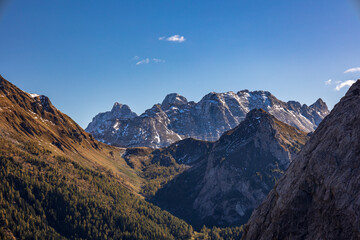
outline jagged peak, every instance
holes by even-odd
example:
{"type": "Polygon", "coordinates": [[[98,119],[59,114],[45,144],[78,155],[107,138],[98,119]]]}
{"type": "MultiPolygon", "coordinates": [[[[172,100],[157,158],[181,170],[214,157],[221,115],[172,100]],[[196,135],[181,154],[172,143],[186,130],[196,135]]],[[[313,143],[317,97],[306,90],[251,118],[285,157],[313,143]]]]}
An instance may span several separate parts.
{"type": "Polygon", "coordinates": [[[213,92],[211,92],[207,94],[198,102],[201,103],[209,101],[219,101],[219,98],[221,94],[219,93],[213,92]]]}
{"type": "Polygon", "coordinates": [[[259,90],[255,90],[257,91],[252,91],[249,93],[255,94],[259,94],[268,96],[272,95],[269,91],[259,90]]]}
{"type": "MultiPolygon", "coordinates": [[[[254,109],[247,113],[247,114],[244,121],[243,121],[236,127],[224,133],[222,137],[221,138],[224,136],[234,135],[234,133],[240,132],[240,136],[244,130],[247,131],[252,131],[252,129],[257,129],[260,124],[271,123],[272,121],[274,122],[277,120],[273,116],[264,110],[262,109],[254,109]]],[[[272,128],[265,128],[270,130],[272,128]]]]}
{"type": "Polygon", "coordinates": [[[178,106],[187,104],[188,102],[186,98],[182,96],[177,93],[171,93],[166,96],[161,105],[163,107],[174,106],[174,105],[178,106]]]}
{"type": "Polygon", "coordinates": [[[315,103],[321,104],[325,104],[325,102],[321,99],[323,98],[319,98],[315,103]]]}
{"type": "Polygon", "coordinates": [[[287,102],[287,105],[290,106],[300,108],[303,106],[300,102],[292,100],[291,100],[287,102]]]}
{"type": "Polygon", "coordinates": [[[236,93],[239,95],[246,93],[250,93],[251,92],[247,89],[243,89],[245,90],[241,90],[236,93]]]}
{"type": "Polygon", "coordinates": [[[130,107],[128,105],[124,104],[120,104],[119,102],[115,102],[111,111],[114,112],[122,110],[130,110],[130,107]]]}
{"type": "Polygon", "coordinates": [[[115,102],[111,111],[111,113],[115,115],[117,118],[128,119],[132,118],[137,116],[137,114],[133,112],[132,111],[129,106],[125,104],[121,104],[117,102],[115,102]]]}
{"type": "Polygon", "coordinates": [[[249,89],[243,89],[245,90],[241,90],[237,92],[237,95],[241,96],[244,95],[262,95],[269,96],[273,95],[268,91],[261,90],[251,91],[247,90],[249,89]]]}
{"type": "Polygon", "coordinates": [[[310,108],[316,107],[320,109],[322,109],[328,111],[328,108],[326,103],[320,98],[316,101],[316,102],[309,106],[312,107],[310,108]]]}
{"type": "Polygon", "coordinates": [[[162,109],[160,104],[154,104],[152,107],[152,108],[146,110],[144,113],[139,116],[143,117],[146,117],[151,116],[155,113],[162,112],[162,109]]]}

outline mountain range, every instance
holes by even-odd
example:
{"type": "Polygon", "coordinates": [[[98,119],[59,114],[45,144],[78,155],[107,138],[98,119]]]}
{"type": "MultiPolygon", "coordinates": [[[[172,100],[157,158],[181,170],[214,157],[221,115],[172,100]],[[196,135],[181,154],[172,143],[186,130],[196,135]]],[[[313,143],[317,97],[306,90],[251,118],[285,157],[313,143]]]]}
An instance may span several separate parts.
{"type": "Polygon", "coordinates": [[[97,140],[114,146],[131,147],[139,146],[156,148],[168,146],[175,142],[189,137],[200,140],[211,141],[216,141],[225,132],[235,127],[245,119],[247,113],[253,109],[263,109],[281,121],[297,128],[305,132],[312,132],[329,112],[325,103],[320,99],[310,106],[302,105],[298,102],[294,101],[284,102],[279,100],[269,92],[263,91],[252,91],[244,90],[236,93],[232,92],[218,93],[213,92],[206,95],[197,103],[188,100],[184,97],[175,93],[167,95],[161,104],[156,104],[139,116],[135,113],[126,105],[115,103],[111,111],[99,114],[94,117],[92,121],[85,130],[93,135],[97,140]]]}
{"type": "MultiPolygon", "coordinates": [[[[24,92],[0,76],[0,200],[0,239],[221,239],[264,239],[359,239],[359,154],[360,130],[359,125],[360,81],[355,83],[327,117],[322,121],[321,109],[328,111],[321,99],[309,107],[291,102],[286,103],[287,109],[277,111],[278,117],[271,113],[276,101],[272,99],[268,109],[251,108],[234,128],[227,130],[211,141],[188,137],[161,147],[116,147],[98,141],[55,107],[48,97],[24,92]],[[314,122],[314,133],[293,124],[286,123],[279,118],[294,114],[295,105],[307,110],[308,122],[314,122]]],[[[140,118],[125,105],[115,104],[112,115],[124,122],[140,118]]],[[[162,112],[166,108],[172,109],[174,100],[183,102],[183,98],[175,94],[159,107],[162,112]]],[[[216,115],[222,108],[209,111],[216,115]]],[[[303,110],[298,117],[307,115],[303,110]]],[[[101,115],[104,121],[108,113],[101,115]]],[[[294,116],[289,120],[300,119],[294,116]]]]}

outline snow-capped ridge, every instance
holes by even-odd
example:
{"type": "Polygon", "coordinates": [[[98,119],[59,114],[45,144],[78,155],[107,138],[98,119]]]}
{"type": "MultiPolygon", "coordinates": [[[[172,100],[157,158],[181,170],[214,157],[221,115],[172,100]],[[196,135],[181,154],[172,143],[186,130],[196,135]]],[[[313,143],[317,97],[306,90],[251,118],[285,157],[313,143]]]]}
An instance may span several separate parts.
{"type": "MultiPolygon", "coordinates": [[[[319,100],[309,107],[298,102],[294,101],[284,102],[278,99],[268,91],[255,91],[243,90],[235,93],[231,91],[223,93],[210,92],[206,95],[198,102],[189,101],[184,97],[176,93],[172,93],[167,95],[161,104],[156,104],[139,116],[134,115],[124,118],[124,114],[116,115],[116,114],[94,118],[86,130],[94,135],[95,138],[103,139],[112,144],[122,146],[144,146],[157,148],[166,146],[178,140],[190,137],[201,140],[212,141],[216,141],[225,132],[235,127],[244,120],[247,113],[254,109],[262,109],[275,117],[281,121],[306,132],[311,132],[315,130],[317,126],[329,112],[325,103],[321,100],[319,100]],[[118,122],[115,131],[113,126],[118,122]]],[[[114,108],[122,109],[127,111],[131,111],[128,106],[115,103],[114,108]]]]}

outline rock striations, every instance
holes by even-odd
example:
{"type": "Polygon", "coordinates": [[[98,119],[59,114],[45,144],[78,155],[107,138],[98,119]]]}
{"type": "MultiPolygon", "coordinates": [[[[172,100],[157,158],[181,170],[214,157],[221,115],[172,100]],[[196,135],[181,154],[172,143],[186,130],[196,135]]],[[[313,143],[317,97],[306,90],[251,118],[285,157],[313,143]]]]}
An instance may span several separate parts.
{"type": "Polygon", "coordinates": [[[302,151],[294,160],[285,174],[277,183],[264,202],[252,215],[247,225],[244,239],[360,239],[360,233],[360,99],[360,81],[358,80],[324,120],[320,125],[302,151]]]}
{"type": "Polygon", "coordinates": [[[263,91],[252,91],[244,90],[237,93],[232,92],[222,93],[217,93],[213,92],[206,95],[197,103],[190,101],[189,103],[186,98],[175,93],[167,95],[162,104],[157,104],[152,107],[139,116],[134,113],[126,105],[126,111],[118,109],[114,111],[116,104],[111,112],[101,113],[96,116],[86,129],[86,131],[92,134],[97,139],[103,142],[116,146],[125,146],[129,147],[142,146],[157,148],[167,146],[174,142],[190,137],[201,140],[212,141],[216,141],[225,132],[237,126],[240,122],[244,120],[247,113],[253,109],[258,108],[263,109],[271,114],[281,121],[306,132],[314,131],[323,118],[328,114],[328,109],[325,103],[320,99],[310,106],[304,105],[294,101],[284,102],[279,100],[269,92],[263,91]]]}
{"type": "Polygon", "coordinates": [[[237,226],[246,223],[252,212],[264,199],[290,163],[293,157],[307,141],[308,137],[306,133],[281,122],[263,110],[255,109],[248,113],[245,120],[235,129],[225,132],[218,141],[212,143],[211,148],[203,148],[207,151],[195,161],[187,162],[191,167],[176,177],[155,195],[154,202],[176,215],[186,220],[199,229],[204,223],[208,226],[237,226]]]}

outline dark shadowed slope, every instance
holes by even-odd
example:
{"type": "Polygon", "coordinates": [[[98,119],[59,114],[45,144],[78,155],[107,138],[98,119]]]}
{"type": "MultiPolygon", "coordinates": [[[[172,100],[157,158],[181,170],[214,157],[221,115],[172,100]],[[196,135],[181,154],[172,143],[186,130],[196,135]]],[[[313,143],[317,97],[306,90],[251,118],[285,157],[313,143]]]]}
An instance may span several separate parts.
{"type": "Polygon", "coordinates": [[[285,174],[270,193],[262,205],[254,212],[249,221],[246,228],[247,232],[242,239],[360,239],[360,103],[360,81],[358,80],[349,90],[320,125],[310,140],[293,162],[285,174]]]}
{"type": "Polygon", "coordinates": [[[157,204],[198,227],[204,224],[211,226],[239,226],[246,223],[254,208],[260,204],[288,166],[293,157],[307,141],[308,137],[304,132],[281,122],[263,110],[255,109],[250,112],[242,123],[234,129],[227,132],[217,141],[212,144],[210,149],[193,163],[190,168],[179,175],[157,192],[154,199],[157,204]]]}

